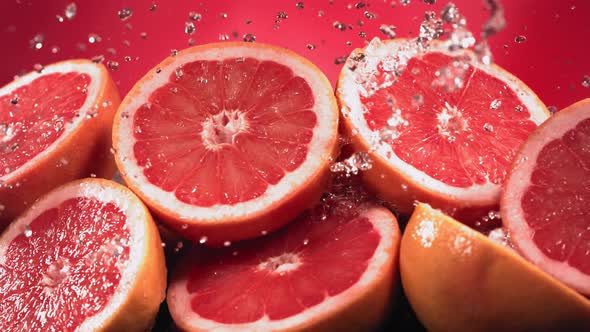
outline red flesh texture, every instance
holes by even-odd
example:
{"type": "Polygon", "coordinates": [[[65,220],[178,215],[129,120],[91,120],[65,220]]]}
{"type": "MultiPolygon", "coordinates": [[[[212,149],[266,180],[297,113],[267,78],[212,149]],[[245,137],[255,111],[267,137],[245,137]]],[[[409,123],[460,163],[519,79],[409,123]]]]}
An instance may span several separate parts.
{"type": "Polygon", "coordinates": [[[544,254],[554,260],[566,262],[583,273],[590,275],[590,118],[582,121],[574,128],[566,132],[565,136],[550,142],[544,146],[537,158],[535,168],[531,176],[530,185],[525,191],[521,202],[526,222],[534,231],[533,238],[534,242],[544,254]]]}
{"type": "Polygon", "coordinates": [[[154,92],[149,99],[149,104],[138,109],[134,116],[135,136],[134,154],[148,181],[164,190],[174,192],[177,198],[184,203],[205,207],[217,204],[234,204],[254,199],[262,195],[270,186],[275,185],[288,173],[298,168],[306,158],[316,121],[316,116],[313,110],[314,96],[307,82],[302,78],[294,75],[292,70],[283,65],[270,61],[260,61],[250,58],[237,58],[220,61],[198,61],[185,64],[182,68],[182,77],[173,72],[169,82],[154,92]],[[237,110],[244,114],[250,128],[235,135],[231,143],[221,145],[217,151],[205,147],[201,134],[203,121],[223,110],[237,110]]]}
{"type": "Polygon", "coordinates": [[[29,238],[22,234],[13,239],[3,257],[4,263],[0,265],[0,325],[4,331],[73,331],[87,319],[100,312],[111,298],[119,284],[121,276],[117,265],[126,263],[129,258],[129,233],[125,223],[126,217],[113,203],[106,204],[93,199],[77,197],[69,199],[54,208],[46,210],[33,220],[29,226],[32,233],[29,238]],[[62,266],[56,262],[62,262],[69,270],[61,274],[64,279],[50,287],[46,280],[48,276],[53,276],[62,266]],[[36,315],[46,314],[45,324],[36,315]]]}
{"type": "Polygon", "coordinates": [[[328,297],[335,296],[345,291],[357,282],[365,271],[380,241],[379,234],[365,216],[353,216],[331,215],[324,221],[317,213],[304,215],[285,228],[269,236],[221,249],[198,249],[190,258],[191,269],[188,276],[187,290],[192,296],[191,305],[194,312],[204,318],[227,324],[233,324],[254,322],[266,316],[272,321],[284,319],[302,312],[324,301],[328,297]],[[282,273],[260,268],[260,264],[285,253],[291,253],[297,255],[301,264],[295,269],[282,273]]]}
{"type": "Polygon", "coordinates": [[[87,96],[83,90],[89,86],[91,79],[89,75],[73,72],[68,73],[55,73],[39,77],[27,85],[18,88],[8,95],[0,96],[0,177],[8,174],[19,168],[45,150],[63,134],[65,125],[73,120],[79,113],[80,108],[85,103],[87,96]],[[7,135],[11,130],[15,135],[9,140],[7,135]],[[17,103],[13,104],[14,99],[17,103]]]}
{"type": "Polygon", "coordinates": [[[433,87],[432,83],[436,78],[436,71],[451,65],[455,58],[444,54],[432,52],[410,60],[398,81],[390,87],[378,90],[375,94],[367,98],[361,97],[362,105],[373,104],[366,108],[365,118],[371,130],[378,131],[385,127],[394,110],[400,109],[402,117],[409,122],[407,126],[398,127],[401,135],[396,139],[387,141],[392,147],[394,152],[400,159],[437,180],[451,186],[465,188],[477,184],[485,184],[487,180],[495,184],[503,183],[512,160],[521,145],[536,127],[535,123],[529,120],[530,114],[527,108],[521,103],[516,94],[503,82],[469,65],[462,88],[449,93],[442,87],[433,87]],[[450,142],[438,132],[437,116],[445,107],[445,102],[461,111],[469,129],[455,133],[456,141],[450,142]],[[413,105],[412,98],[419,95],[423,97],[423,104],[418,107],[413,105]],[[501,105],[496,111],[489,107],[494,99],[501,101],[501,105]],[[493,125],[493,131],[484,130],[485,123],[493,125]],[[515,110],[516,106],[522,107],[521,113],[515,110]]]}

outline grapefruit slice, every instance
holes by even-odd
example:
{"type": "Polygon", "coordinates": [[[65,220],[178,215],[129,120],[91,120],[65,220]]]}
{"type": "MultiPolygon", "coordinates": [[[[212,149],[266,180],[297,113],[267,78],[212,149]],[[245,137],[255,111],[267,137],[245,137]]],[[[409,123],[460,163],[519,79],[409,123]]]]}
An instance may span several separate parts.
{"type": "MultiPolygon", "coordinates": [[[[498,209],[501,187],[513,157],[520,146],[537,125],[544,121],[549,114],[543,104],[525,84],[499,67],[482,65],[470,51],[448,51],[448,42],[433,42],[428,52],[419,52],[414,40],[389,40],[382,43],[376,39],[365,49],[355,50],[340,75],[336,94],[340,104],[345,132],[350,136],[357,151],[367,151],[374,162],[372,168],[362,173],[366,184],[402,214],[410,215],[415,201],[427,202],[450,213],[471,226],[477,226],[484,214],[498,209]],[[442,78],[452,78],[453,85],[438,86],[442,78]]],[[[484,228],[498,227],[491,224],[480,226],[484,228]]]]}
{"type": "Polygon", "coordinates": [[[173,273],[167,296],[167,302],[174,321],[183,330],[192,331],[368,331],[377,326],[387,313],[397,279],[397,259],[400,234],[395,217],[385,208],[372,205],[359,206],[356,214],[336,213],[323,214],[321,209],[306,213],[282,229],[266,237],[242,242],[227,248],[215,249],[200,247],[181,259],[173,273]]]}
{"type": "Polygon", "coordinates": [[[503,221],[514,243],[522,254],[534,264],[585,295],[590,295],[590,99],[585,99],[557,113],[535,131],[525,143],[516,158],[511,172],[506,182],[501,203],[503,221]]]}
{"type": "Polygon", "coordinates": [[[119,103],[118,92],[105,67],[87,60],[70,60],[46,66],[41,72],[33,72],[18,78],[0,89],[0,231],[39,196],[65,182],[94,174],[100,177],[112,177],[115,170],[114,158],[110,153],[112,120],[119,103]]]}
{"type": "Polygon", "coordinates": [[[402,283],[406,295],[417,316],[429,331],[508,331],[590,331],[590,301],[519,256],[513,250],[501,245],[425,204],[418,204],[405,230],[401,245],[400,264],[402,283]]]}
{"type": "Polygon", "coordinates": [[[0,325],[3,331],[147,331],[153,321],[165,294],[166,282],[166,272],[163,251],[157,229],[148,211],[138,198],[128,189],[111,181],[99,179],[87,179],[68,183],[54,190],[42,198],[10,225],[0,238],[0,325]]]}
{"type": "Polygon", "coordinates": [[[330,163],[337,147],[338,112],[330,83],[318,68],[305,59],[288,50],[258,43],[216,43],[190,48],[166,59],[137,83],[122,103],[115,121],[113,133],[117,164],[125,181],[165,223],[194,242],[205,237],[207,245],[254,237],[273,230],[288,222],[319,198],[326,185],[330,163]]]}

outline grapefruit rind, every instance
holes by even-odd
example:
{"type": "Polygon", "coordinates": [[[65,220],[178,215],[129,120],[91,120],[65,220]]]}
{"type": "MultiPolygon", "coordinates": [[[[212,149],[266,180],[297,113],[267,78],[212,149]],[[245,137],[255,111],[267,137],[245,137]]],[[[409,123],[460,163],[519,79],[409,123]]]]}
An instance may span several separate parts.
{"type": "Polygon", "coordinates": [[[558,262],[546,256],[532,241],[534,231],[529,227],[524,218],[524,212],[521,205],[522,197],[530,182],[530,178],[539,155],[544,146],[553,140],[561,138],[568,131],[572,129],[583,120],[590,118],[590,99],[585,99],[574,104],[553,115],[549,120],[537,128],[523,145],[514,160],[511,172],[505,183],[501,203],[501,213],[505,227],[507,228],[514,243],[522,254],[535,265],[546,271],[565,283],[585,294],[590,294],[590,276],[572,267],[566,262],[558,262]]]}
{"type": "Polygon", "coordinates": [[[116,152],[115,157],[119,169],[127,185],[146,202],[153,211],[173,228],[193,240],[205,236],[210,244],[259,236],[262,231],[269,232],[287,222],[318,199],[327,184],[330,163],[337,153],[338,111],[332,88],[324,74],[314,65],[306,59],[291,51],[270,45],[233,42],[226,42],[196,46],[179,52],[173,57],[167,58],[144,76],[131,90],[120,105],[113,129],[113,140],[116,152]],[[135,141],[132,134],[134,129],[133,115],[146,101],[149,95],[168,81],[178,67],[186,63],[201,60],[213,60],[218,61],[238,57],[253,57],[261,61],[270,60],[286,66],[292,70],[294,75],[302,77],[306,80],[314,94],[315,102],[313,109],[317,117],[317,122],[305,161],[294,171],[286,174],[278,184],[271,186],[258,198],[232,205],[216,204],[210,207],[201,207],[182,202],[175,197],[173,192],[166,191],[150,183],[143,173],[143,169],[132,160],[134,155],[133,148],[135,141]]]}
{"type": "Polygon", "coordinates": [[[20,77],[0,89],[0,95],[6,95],[42,76],[54,73],[76,72],[88,74],[92,79],[90,85],[86,89],[87,98],[84,104],[80,107],[80,114],[70,122],[64,124],[64,133],[46,149],[15,170],[0,177],[0,204],[4,207],[0,214],[0,229],[13,220],[40,196],[52,189],[66,182],[94,174],[98,177],[111,178],[116,170],[114,158],[109,152],[111,145],[111,138],[112,120],[120,101],[119,95],[116,87],[105,67],[85,59],[78,59],[60,62],[46,66],[41,73],[33,72],[20,77]],[[55,170],[51,176],[39,176],[39,170],[55,170]],[[62,159],[68,160],[67,164],[60,163],[62,159]],[[90,112],[97,112],[92,116],[88,116],[90,112]]]}
{"type": "Polygon", "coordinates": [[[513,251],[493,241],[426,204],[418,204],[406,228],[402,241],[400,253],[400,269],[404,291],[417,316],[429,331],[585,331],[590,329],[590,301],[519,256],[513,251]]]}
{"type": "Polygon", "coordinates": [[[68,183],[52,191],[41,198],[22,215],[11,224],[0,237],[0,264],[4,264],[5,253],[11,240],[22,234],[26,225],[48,209],[56,206],[70,198],[77,197],[94,198],[101,202],[107,203],[112,202],[125,214],[130,237],[129,246],[130,250],[128,262],[122,266],[120,282],[113,296],[106,304],[102,311],[84,321],[77,329],[81,331],[105,330],[120,331],[125,330],[136,331],[148,329],[156,316],[160,303],[165,299],[166,277],[166,267],[160,238],[154,222],[145,206],[131,191],[124,187],[111,181],[102,179],[85,179],[68,183]]]}
{"type": "MultiPolygon", "coordinates": [[[[344,128],[348,136],[352,138],[353,144],[358,151],[368,151],[374,163],[372,168],[363,173],[365,180],[370,187],[394,206],[400,212],[408,215],[412,212],[414,200],[423,201],[452,210],[483,207],[484,214],[497,205],[500,195],[500,186],[489,182],[482,185],[473,185],[467,188],[460,188],[449,185],[433,178],[424,172],[401,160],[389,145],[375,140],[375,133],[370,129],[363,115],[363,108],[360,98],[361,94],[367,94],[366,90],[356,80],[357,73],[348,66],[344,66],[340,75],[336,93],[340,107],[344,128]],[[385,188],[384,183],[390,184],[385,188]]],[[[449,51],[449,42],[433,41],[428,51],[455,56],[466,56],[471,59],[470,64],[476,68],[508,83],[511,89],[519,96],[531,115],[530,120],[539,125],[550,115],[547,109],[530,88],[508,72],[496,65],[487,66],[480,63],[470,50],[449,51]]],[[[401,64],[419,54],[415,40],[397,39],[374,43],[379,46],[363,49],[357,49],[352,52],[353,55],[362,53],[369,64],[365,70],[374,70],[381,59],[388,55],[394,54],[400,58],[401,64]]]]}
{"type": "Polygon", "coordinates": [[[201,317],[192,311],[191,306],[192,297],[187,291],[188,266],[182,267],[173,273],[172,280],[168,289],[167,302],[175,323],[182,329],[188,331],[264,331],[358,331],[374,328],[377,323],[383,319],[396,287],[398,277],[396,269],[398,260],[400,233],[397,221],[390,211],[381,207],[363,207],[360,215],[366,216],[371,222],[381,237],[379,244],[365,271],[357,283],[341,293],[327,298],[319,304],[311,307],[300,313],[278,321],[273,321],[265,317],[255,322],[239,324],[223,324],[201,317]]]}

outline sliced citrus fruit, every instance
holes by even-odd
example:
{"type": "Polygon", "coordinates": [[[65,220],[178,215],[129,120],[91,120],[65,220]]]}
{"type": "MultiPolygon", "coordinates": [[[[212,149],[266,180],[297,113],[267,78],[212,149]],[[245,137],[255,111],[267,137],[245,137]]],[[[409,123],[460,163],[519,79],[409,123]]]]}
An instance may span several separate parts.
{"type": "Polygon", "coordinates": [[[163,251],[157,229],[147,209],[129,189],[108,180],[96,179],[87,179],[68,183],[52,191],[38,200],[35,204],[9,226],[0,238],[0,325],[3,331],[146,331],[152,322],[165,295],[166,273],[163,251]]]}
{"type": "Polygon", "coordinates": [[[536,130],[531,135],[515,158],[512,170],[506,182],[501,203],[503,221],[514,243],[522,254],[533,263],[570,286],[586,295],[590,295],[590,99],[585,99],[557,113],[536,130]]]}
{"type": "Polygon", "coordinates": [[[387,209],[371,205],[361,205],[355,214],[339,213],[323,213],[321,208],[304,214],[287,226],[268,236],[239,243],[225,249],[196,248],[179,261],[168,290],[167,301],[173,319],[181,329],[189,331],[311,331],[367,331],[379,324],[387,313],[397,279],[397,259],[400,234],[396,219],[387,209]]]}
{"type": "Polygon", "coordinates": [[[449,51],[447,42],[433,43],[428,51],[420,53],[414,40],[389,40],[382,43],[376,38],[366,49],[355,50],[342,71],[338,82],[337,97],[341,106],[344,128],[358,151],[368,151],[373,161],[372,168],[362,173],[366,184],[404,215],[410,215],[415,200],[431,203],[472,226],[491,210],[497,210],[501,186],[513,157],[520,146],[534,128],[549,116],[544,105],[526,85],[498,66],[481,64],[470,51],[449,51]]]}
{"type": "Polygon", "coordinates": [[[165,60],[138,82],[122,103],[115,121],[113,136],[117,163],[125,181],[149,206],[160,218],[186,237],[195,240],[205,237],[210,244],[259,236],[263,232],[269,232],[288,222],[319,198],[325,187],[330,162],[337,147],[338,112],[331,86],[319,69],[305,59],[286,49],[255,43],[216,43],[189,48],[165,60]]]}
{"type": "Polygon", "coordinates": [[[501,245],[425,204],[418,204],[405,230],[400,251],[400,267],[403,287],[409,301],[420,320],[429,331],[590,331],[590,301],[517,255],[513,250],[501,245]]]}
{"type": "Polygon", "coordinates": [[[46,66],[41,72],[33,72],[18,78],[0,89],[0,231],[38,197],[57,186],[74,179],[95,175],[101,177],[112,177],[115,170],[114,158],[110,153],[112,120],[119,103],[118,92],[105,67],[87,60],[70,60],[46,66]]]}

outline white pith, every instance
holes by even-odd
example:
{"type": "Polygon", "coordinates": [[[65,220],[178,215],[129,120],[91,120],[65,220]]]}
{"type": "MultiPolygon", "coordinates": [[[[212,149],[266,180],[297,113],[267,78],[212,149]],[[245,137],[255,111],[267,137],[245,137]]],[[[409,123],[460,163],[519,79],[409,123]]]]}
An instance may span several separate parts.
{"type": "MultiPolygon", "coordinates": [[[[373,156],[382,160],[402,174],[408,181],[412,181],[421,187],[463,203],[467,205],[482,205],[496,202],[500,194],[500,186],[489,181],[483,184],[475,184],[465,188],[452,186],[435,179],[422,171],[400,159],[388,144],[381,143],[371,152],[373,156]]],[[[355,81],[356,73],[345,65],[340,78],[337,91],[342,107],[341,111],[353,125],[357,131],[357,135],[369,146],[374,146],[376,134],[370,130],[366,121],[363,116],[363,107],[359,96],[365,92],[364,88],[355,81]]],[[[472,58],[471,65],[505,82],[518,96],[531,114],[530,120],[539,125],[547,118],[544,108],[533,92],[515,77],[495,66],[486,66],[477,61],[472,53],[459,51],[452,52],[448,51],[448,42],[433,42],[429,50],[454,56],[461,55],[466,55],[472,58]]],[[[375,48],[370,52],[364,52],[367,61],[376,65],[380,59],[388,55],[397,54],[404,64],[419,53],[415,46],[415,40],[394,41],[384,41],[379,48],[375,48]]]]}
{"type": "Polygon", "coordinates": [[[572,129],[583,120],[590,118],[590,99],[585,99],[579,106],[573,105],[569,109],[558,112],[543,125],[533,132],[516,157],[512,172],[505,184],[505,190],[502,200],[502,219],[509,232],[511,238],[523,255],[534,264],[563,282],[585,294],[590,296],[590,277],[567,263],[554,260],[546,256],[533,241],[534,230],[530,228],[524,217],[524,212],[521,205],[522,198],[530,182],[531,175],[535,167],[539,154],[545,145],[554,140],[562,137],[568,131],[572,129]]]}
{"type": "MultiPolygon", "coordinates": [[[[148,250],[149,244],[146,240],[146,230],[144,221],[148,218],[146,211],[136,197],[128,190],[122,190],[123,187],[105,186],[98,182],[76,182],[60,187],[34,204],[27,212],[12,223],[5,231],[0,238],[0,264],[4,264],[6,259],[5,253],[12,240],[23,233],[23,229],[42,213],[47,210],[57,206],[70,198],[80,197],[93,198],[105,203],[113,202],[126,216],[126,225],[129,232],[129,258],[126,264],[120,265],[121,278],[118,286],[113,295],[106,304],[103,310],[86,320],[78,327],[76,331],[90,331],[101,330],[106,323],[128,298],[128,294],[135,284],[142,281],[136,279],[136,275],[146,259],[145,254],[148,250]]],[[[31,238],[38,235],[31,234],[31,238]]]]}
{"type": "Polygon", "coordinates": [[[168,290],[167,301],[173,318],[181,328],[189,328],[216,332],[231,331],[280,331],[288,329],[304,329],[306,325],[318,319],[325,318],[342,310],[366,295],[367,290],[372,289],[376,281],[380,279],[385,271],[381,268],[390,262],[397,253],[396,243],[399,239],[399,235],[396,230],[395,221],[390,212],[380,207],[371,207],[360,214],[366,216],[380,236],[380,241],[373,255],[369,260],[367,268],[358,281],[349,288],[332,297],[326,297],[324,301],[297,314],[280,320],[271,320],[266,316],[254,322],[238,324],[225,324],[204,318],[193,312],[191,308],[192,295],[187,292],[187,273],[172,281],[168,290]]]}
{"type": "MultiPolygon", "coordinates": [[[[8,95],[17,89],[27,85],[37,78],[50,74],[57,73],[67,73],[72,72],[88,74],[91,78],[90,83],[86,88],[86,98],[85,102],[79,109],[79,116],[75,117],[69,122],[64,123],[63,134],[51,144],[48,147],[33,158],[24,163],[21,167],[0,177],[0,181],[8,182],[12,179],[18,177],[32,167],[38,164],[39,160],[46,158],[49,155],[79,126],[85,121],[88,121],[87,116],[88,112],[94,108],[101,106],[96,104],[100,88],[104,83],[100,67],[96,64],[89,62],[61,62],[45,67],[41,73],[34,71],[13,81],[0,89],[0,96],[8,95]]],[[[17,116],[14,120],[18,120],[17,116]]]]}
{"type": "Polygon", "coordinates": [[[116,151],[117,158],[123,165],[122,171],[132,187],[139,192],[141,196],[147,197],[162,209],[169,211],[189,223],[193,220],[205,221],[226,220],[234,220],[244,216],[262,211],[282,200],[290,194],[298,190],[305,181],[320,172],[330,156],[336,140],[338,115],[334,109],[335,103],[332,91],[326,79],[309,63],[303,62],[300,58],[286,55],[284,51],[280,52],[273,48],[267,47],[257,48],[235,45],[204,49],[199,52],[180,52],[161,67],[159,73],[151,72],[143,79],[143,84],[135,86],[123,102],[119,112],[126,112],[130,116],[120,119],[117,134],[119,139],[116,151]],[[201,207],[182,202],[175,197],[174,192],[167,192],[149,182],[143,173],[143,169],[136,164],[133,151],[135,140],[133,136],[133,120],[136,110],[145,103],[152,92],[169,81],[170,75],[180,66],[186,63],[201,60],[221,61],[239,57],[251,57],[260,61],[271,60],[293,69],[294,75],[304,78],[310,86],[315,98],[315,104],[312,110],[316,113],[317,121],[309,147],[307,157],[297,169],[285,175],[277,185],[270,185],[264,194],[255,199],[231,205],[217,204],[210,207],[201,207]]]}

